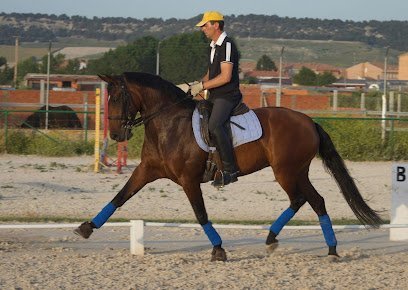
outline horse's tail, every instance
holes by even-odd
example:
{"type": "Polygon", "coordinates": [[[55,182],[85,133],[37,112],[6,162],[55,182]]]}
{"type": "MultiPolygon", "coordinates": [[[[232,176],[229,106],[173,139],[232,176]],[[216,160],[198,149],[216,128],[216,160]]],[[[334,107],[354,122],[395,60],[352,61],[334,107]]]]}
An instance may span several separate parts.
{"type": "Polygon", "coordinates": [[[320,139],[319,150],[319,154],[327,171],[334,177],[344,197],[352,210],[360,222],[371,227],[378,228],[380,224],[384,223],[376,211],[375,211],[369,207],[361,195],[346,167],[343,160],[337,151],[330,137],[319,124],[315,123],[316,128],[320,139]]]}

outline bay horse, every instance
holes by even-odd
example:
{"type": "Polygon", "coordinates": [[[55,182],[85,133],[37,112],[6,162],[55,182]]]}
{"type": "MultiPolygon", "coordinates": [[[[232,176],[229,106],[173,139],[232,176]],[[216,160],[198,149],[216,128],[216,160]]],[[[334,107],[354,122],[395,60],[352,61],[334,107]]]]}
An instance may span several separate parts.
{"type": "MultiPolygon", "coordinates": [[[[110,137],[119,142],[130,139],[132,126],[142,124],[146,127],[140,162],[125,185],[109,203],[91,221],[83,222],[74,232],[88,239],[93,230],[101,227],[113,213],[147,184],[160,178],[168,178],[182,187],[190,202],[196,217],[213,246],[211,261],[226,261],[226,257],[221,238],[208,218],[202,194],[201,185],[208,153],[201,149],[195,141],[192,126],[192,114],[197,102],[176,86],[158,76],[139,72],[131,72],[116,76],[100,75],[101,79],[108,83],[109,102],[108,100],[110,137]],[[141,116],[136,118],[138,112],[141,116]]],[[[263,107],[254,110],[261,123],[263,134],[261,138],[255,141],[235,147],[235,155],[241,176],[253,173],[271,165],[277,181],[289,197],[290,205],[271,226],[265,244],[273,250],[278,244],[277,235],[303,205],[308,202],[317,214],[328,249],[328,255],[338,256],[336,248],[337,242],[330,218],[326,210],[324,199],[316,190],[310,181],[308,175],[312,159],[319,153],[325,166],[335,179],[349,205],[360,222],[371,227],[377,227],[383,223],[379,215],[366,204],[329,136],[321,127],[305,114],[282,107],[263,107]]]]}

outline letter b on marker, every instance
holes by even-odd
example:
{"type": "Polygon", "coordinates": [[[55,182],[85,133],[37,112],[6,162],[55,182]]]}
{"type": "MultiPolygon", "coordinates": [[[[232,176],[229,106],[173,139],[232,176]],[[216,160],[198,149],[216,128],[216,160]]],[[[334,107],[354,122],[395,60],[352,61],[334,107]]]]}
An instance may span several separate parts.
{"type": "Polygon", "coordinates": [[[405,167],[397,166],[397,173],[396,171],[397,175],[397,180],[398,182],[402,182],[406,180],[406,174],[405,176],[406,169],[405,167]]]}

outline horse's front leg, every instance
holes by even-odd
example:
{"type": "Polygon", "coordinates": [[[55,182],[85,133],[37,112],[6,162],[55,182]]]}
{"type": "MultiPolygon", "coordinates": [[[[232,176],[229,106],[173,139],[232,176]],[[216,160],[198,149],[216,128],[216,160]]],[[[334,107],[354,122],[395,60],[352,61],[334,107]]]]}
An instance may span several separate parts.
{"type": "Polygon", "coordinates": [[[213,246],[211,261],[226,261],[227,259],[226,253],[222,246],[222,239],[213,226],[211,222],[208,218],[200,186],[200,184],[196,184],[192,185],[191,184],[187,185],[184,185],[183,188],[190,202],[196,217],[199,223],[202,227],[205,233],[213,246]]]}
{"type": "Polygon", "coordinates": [[[157,171],[149,167],[145,164],[141,163],[135,170],[127,182],[124,186],[113,199],[113,200],[106,205],[92,220],[83,223],[78,227],[73,232],[87,239],[92,233],[94,228],[99,229],[110,217],[114,212],[141,189],[144,185],[157,179],[159,175],[157,171]]]}

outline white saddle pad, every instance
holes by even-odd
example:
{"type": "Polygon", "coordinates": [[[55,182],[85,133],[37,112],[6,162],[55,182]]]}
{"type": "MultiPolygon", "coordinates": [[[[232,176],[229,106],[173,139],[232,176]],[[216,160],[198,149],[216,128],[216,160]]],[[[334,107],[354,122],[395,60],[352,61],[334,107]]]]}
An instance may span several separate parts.
{"type": "MultiPolygon", "coordinates": [[[[236,123],[246,129],[243,130],[231,123],[231,127],[233,138],[233,148],[243,144],[259,139],[262,135],[262,128],[258,118],[252,109],[250,111],[244,114],[236,116],[231,116],[231,121],[236,123]]],[[[200,124],[202,116],[200,116],[197,107],[193,113],[192,119],[193,129],[194,135],[197,143],[202,150],[209,152],[210,148],[204,141],[200,131],[200,124]]]]}

